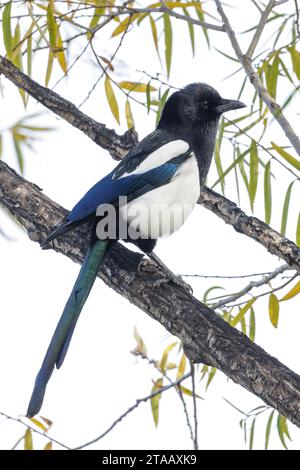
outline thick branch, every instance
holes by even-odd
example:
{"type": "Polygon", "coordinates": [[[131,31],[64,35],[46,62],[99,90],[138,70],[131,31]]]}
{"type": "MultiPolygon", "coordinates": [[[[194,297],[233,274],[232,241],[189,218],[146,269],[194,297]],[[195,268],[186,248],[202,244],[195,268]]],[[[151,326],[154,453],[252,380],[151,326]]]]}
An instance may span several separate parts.
{"type": "Polygon", "coordinates": [[[0,55],[0,74],[2,74],[19,88],[21,88],[44,106],[68,122],[73,126],[79,129],[98,145],[107,150],[114,159],[121,159],[136,142],[137,138],[135,131],[128,131],[122,136],[118,135],[115,131],[96,121],[82,112],[72,103],[51,90],[42,86],[23,73],[18,69],[8,60],[0,55]]]}
{"type": "MultiPolygon", "coordinates": [[[[158,321],[171,333],[180,338],[183,342],[186,353],[193,362],[203,362],[218,368],[234,381],[256,395],[269,405],[273,407],[300,427],[300,377],[224,321],[210,309],[182,289],[170,282],[163,284],[155,282],[161,277],[160,271],[144,274],[137,269],[142,255],[132,252],[118,244],[107,255],[99,275],[106,284],[158,321]]],[[[4,163],[0,161],[0,203],[14,215],[27,231],[30,239],[40,242],[52,228],[60,222],[66,211],[44,195],[38,187],[26,181],[4,163]]],[[[70,233],[61,240],[55,242],[55,250],[64,254],[76,262],[81,262],[86,248],[86,239],[84,230],[77,230],[70,233]]]]}
{"type": "Polygon", "coordinates": [[[230,23],[228,18],[225,13],[220,0],[215,0],[216,5],[225,27],[228,36],[236,55],[243,67],[250,81],[258,93],[260,97],[269,109],[276,120],[281,127],[290,142],[300,157],[300,140],[299,138],[288,121],[285,117],[280,106],[270,95],[253,67],[251,58],[243,54],[230,23]]]}
{"type": "MultiPolygon", "coordinates": [[[[75,105],[66,100],[56,93],[42,86],[21,72],[8,60],[0,56],[0,74],[3,73],[12,83],[28,92],[34,98],[49,109],[63,118],[86,134],[96,143],[109,151],[113,158],[120,159],[137,143],[137,136],[135,132],[130,133],[126,133],[122,136],[117,135],[114,130],[107,129],[104,125],[95,121],[77,109],[75,105]]],[[[217,193],[207,188],[203,188],[199,202],[219,217],[228,224],[232,225],[235,230],[246,235],[262,244],[270,252],[278,256],[287,262],[293,268],[300,272],[300,249],[292,242],[282,236],[263,222],[254,217],[249,217],[231,201],[217,193]]]]}

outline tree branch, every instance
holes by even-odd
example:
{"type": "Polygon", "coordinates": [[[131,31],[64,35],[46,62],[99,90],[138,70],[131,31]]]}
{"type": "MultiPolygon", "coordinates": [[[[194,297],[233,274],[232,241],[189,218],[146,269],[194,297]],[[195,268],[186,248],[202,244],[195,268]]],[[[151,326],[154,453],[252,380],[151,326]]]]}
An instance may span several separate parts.
{"type": "MultiPolygon", "coordinates": [[[[141,273],[138,268],[141,256],[116,243],[116,245],[106,256],[99,274],[100,278],[109,286],[163,325],[168,331],[181,339],[187,356],[194,362],[202,362],[218,368],[234,381],[256,395],[269,405],[275,408],[294,423],[300,427],[300,377],[224,321],[209,308],[200,302],[183,289],[175,285],[171,281],[162,285],[158,281],[162,274],[158,269],[149,274],[141,273]]],[[[64,209],[44,195],[37,186],[27,181],[10,168],[4,162],[0,162],[0,203],[8,209],[27,231],[28,235],[32,240],[40,242],[51,229],[59,223],[66,213],[64,209]]],[[[77,262],[81,262],[87,247],[84,227],[73,231],[54,243],[54,249],[77,262]]]]}
{"type": "Polygon", "coordinates": [[[252,84],[262,100],[266,105],[284,132],[286,136],[300,157],[300,140],[299,138],[288,121],[285,117],[280,106],[271,96],[268,92],[263,83],[254,69],[252,64],[251,57],[243,54],[230,23],[228,18],[225,13],[220,0],[215,0],[216,5],[225,27],[228,36],[236,55],[243,67],[252,84]]]}
{"type": "Polygon", "coordinates": [[[269,16],[276,3],[276,0],[270,0],[264,11],[261,13],[261,17],[258,25],[253,36],[252,40],[246,53],[246,56],[250,59],[252,59],[253,55],[261,36],[269,16]]]}
{"type": "MultiPolygon", "coordinates": [[[[80,130],[93,140],[96,144],[109,151],[113,158],[120,159],[137,143],[137,135],[135,131],[128,131],[122,136],[116,134],[114,130],[106,128],[105,125],[97,122],[79,110],[75,105],[51,90],[42,86],[20,71],[8,60],[0,56],[0,74],[2,74],[13,83],[27,92],[34,98],[50,110],[64,119],[72,125],[80,130]]],[[[235,203],[208,188],[203,187],[199,203],[214,213],[226,223],[232,225],[237,232],[242,233],[262,244],[269,252],[278,256],[300,273],[300,249],[291,241],[283,237],[277,232],[263,222],[256,218],[247,216],[235,203]]]]}

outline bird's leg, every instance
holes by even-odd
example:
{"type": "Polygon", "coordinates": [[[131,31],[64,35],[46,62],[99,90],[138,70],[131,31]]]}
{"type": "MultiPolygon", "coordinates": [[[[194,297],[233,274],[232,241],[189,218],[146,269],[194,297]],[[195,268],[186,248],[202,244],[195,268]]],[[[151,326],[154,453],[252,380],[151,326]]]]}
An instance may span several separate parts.
{"type": "MultiPolygon", "coordinates": [[[[192,289],[190,285],[184,281],[181,277],[174,274],[172,272],[155,253],[153,251],[146,254],[150,258],[150,260],[160,267],[163,272],[169,280],[183,288],[189,292],[192,293],[192,289]]],[[[140,267],[138,268],[142,267],[143,263],[147,260],[143,260],[140,267]]]]}

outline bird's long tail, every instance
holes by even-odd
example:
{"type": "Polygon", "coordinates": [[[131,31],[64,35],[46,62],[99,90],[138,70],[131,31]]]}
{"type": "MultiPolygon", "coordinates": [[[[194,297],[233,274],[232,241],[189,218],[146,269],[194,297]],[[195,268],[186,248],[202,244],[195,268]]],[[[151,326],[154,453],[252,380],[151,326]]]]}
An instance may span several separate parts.
{"type": "Polygon", "coordinates": [[[52,338],[40,370],[36,378],[34,388],[27,411],[27,417],[32,417],[38,413],[42,405],[47,384],[52,374],[55,364],[58,369],[62,365],[70,343],[72,336],[74,330],[81,311],[85,303],[96,278],[100,266],[105,254],[107,247],[107,241],[97,239],[89,248],[74,286],[52,338]]]}

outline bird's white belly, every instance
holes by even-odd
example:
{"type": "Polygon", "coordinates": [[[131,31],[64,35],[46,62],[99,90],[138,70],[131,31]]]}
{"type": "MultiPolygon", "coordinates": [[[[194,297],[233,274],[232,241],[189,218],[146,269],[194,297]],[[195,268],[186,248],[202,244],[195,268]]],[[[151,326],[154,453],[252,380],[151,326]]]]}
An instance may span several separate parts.
{"type": "Polygon", "coordinates": [[[120,209],[122,218],[126,220],[129,226],[130,236],[135,235],[144,238],[157,238],[167,236],[178,230],[185,221],[198,201],[200,194],[199,172],[197,162],[195,157],[191,156],[180,168],[170,183],[150,191],[124,206],[120,209]]]}

